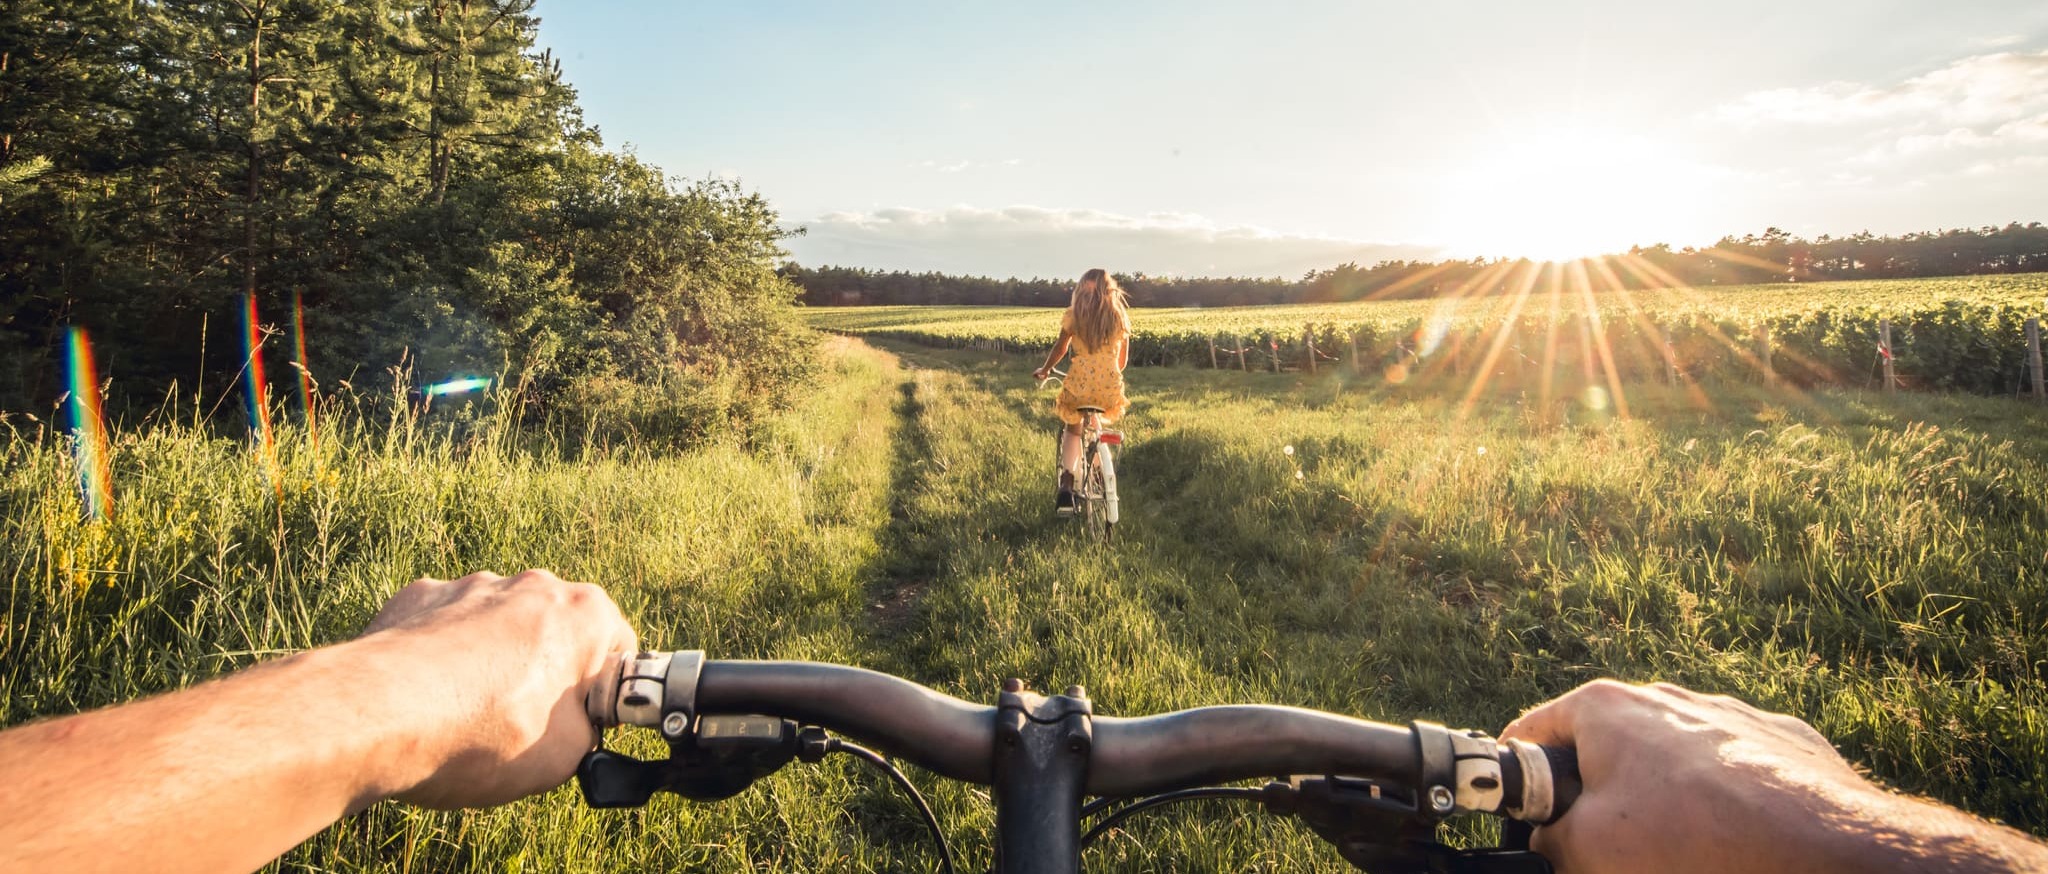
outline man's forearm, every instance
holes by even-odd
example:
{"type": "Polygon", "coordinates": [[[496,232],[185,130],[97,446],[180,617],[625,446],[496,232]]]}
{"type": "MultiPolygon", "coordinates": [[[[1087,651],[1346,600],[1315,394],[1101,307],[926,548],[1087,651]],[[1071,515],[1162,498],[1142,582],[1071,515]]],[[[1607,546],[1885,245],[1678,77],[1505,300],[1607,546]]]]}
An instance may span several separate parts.
{"type": "Polygon", "coordinates": [[[409,680],[400,643],[386,637],[359,640],[298,655],[193,688],[117,707],[26,726],[0,735],[0,851],[7,870],[93,871],[254,870],[349,812],[408,787],[430,773],[436,752],[425,748],[437,734],[426,724],[438,711],[432,697],[409,680]]]}
{"type": "Polygon", "coordinates": [[[1839,871],[1901,870],[1961,872],[2048,872],[2048,847],[2016,830],[1992,824],[1946,806],[1873,789],[1867,793],[1851,796],[1829,810],[1826,817],[1842,864],[1839,871]]]}

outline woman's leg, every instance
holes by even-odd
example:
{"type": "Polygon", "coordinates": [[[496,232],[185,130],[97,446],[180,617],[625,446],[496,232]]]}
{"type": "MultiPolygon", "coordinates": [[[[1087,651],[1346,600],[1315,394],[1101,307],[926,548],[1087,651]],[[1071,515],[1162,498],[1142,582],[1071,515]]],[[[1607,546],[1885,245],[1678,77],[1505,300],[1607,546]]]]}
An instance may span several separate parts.
{"type": "Polygon", "coordinates": [[[1061,471],[1073,477],[1078,478],[1083,447],[1081,427],[1077,425],[1066,425],[1062,439],[1059,463],[1061,471]]]}

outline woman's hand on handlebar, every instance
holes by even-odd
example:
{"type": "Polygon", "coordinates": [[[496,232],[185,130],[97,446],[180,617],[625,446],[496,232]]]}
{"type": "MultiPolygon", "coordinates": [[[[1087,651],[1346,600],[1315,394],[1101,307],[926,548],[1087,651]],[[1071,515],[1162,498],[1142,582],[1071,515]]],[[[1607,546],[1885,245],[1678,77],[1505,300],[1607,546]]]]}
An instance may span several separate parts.
{"type": "Polygon", "coordinates": [[[431,808],[486,807],[550,789],[566,781],[596,738],[584,707],[584,693],[625,654],[636,650],[636,636],[608,595],[596,585],[564,582],[546,570],[530,570],[508,578],[482,572],[451,581],[420,579],[402,589],[377,613],[361,642],[395,650],[419,675],[417,688],[434,697],[448,722],[436,736],[421,738],[414,781],[395,797],[431,808]]]}

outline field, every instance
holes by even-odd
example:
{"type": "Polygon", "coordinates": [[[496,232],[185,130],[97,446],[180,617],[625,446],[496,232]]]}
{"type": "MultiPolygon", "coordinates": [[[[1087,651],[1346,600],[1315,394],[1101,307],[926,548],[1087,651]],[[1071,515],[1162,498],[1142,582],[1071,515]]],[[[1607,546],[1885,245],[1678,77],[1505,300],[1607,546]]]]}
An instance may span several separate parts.
{"type": "MultiPolygon", "coordinates": [[[[317,444],[287,430],[279,491],[243,445],[169,421],[119,433],[115,449],[116,511],[106,523],[81,522],[68,454],[32,423],[0,437],[0,521],[9,543],[7,621],[0,637],[0,725],[110,704],[355,633],[387,594],[412,577],[539,566],[608,585],[652,647],[707,649],[713,657],[831,659],[898,673],[972,700],[989,700],[1006,675],[1046,688],[1085,683],[1101,712],[1119,716],[1224,702],[1272,702],[1497,730],[1522,709],[1595,676],[1674,681],[1802,715],[1882,780],[2048,836],[2048,412],[2007,399],[1730,385],[1633,388],[1631,416],[1496,390],[1467,405],[1442,383],[1156,367],[1133,371],[1120,545],[1105,554],[1051,517],[1050,396],[1030,386],[1023,357],[833,339],[822,390],[759,437],[666,456],[625,447],[570,461],[487,415],[459,440],[412,421],[335,418],[317,444]]],[[[572,788],[488,812],[424,813],[388,803],[325,831],[278,863],[284,871],[936,870],[921,824],[898,793],[854,764],[792,767],[730,802],[698,806],[664,798],[639,813],[583,810],[572,788]]],[[[1091,870],[1349,870],[1302,829],[1225,805],[1137,819],[1088,854],[1091,870]]],[[[971,871],[985,867],[993,816],[984,794],[916,772],[971,871]]]]}
{"type": "MultiPolygon", "coordinates": [[[[1140,309],[1133,312],[1132,363],[1211,366],[1211,340],[1223,347],[1220,366],[1292,370],[1310,367],[1309,334],[1320,367],[1353,366],[1362,373],[1435,368],[1457,372],[1486,371],[1503,380],[1542,382],[1539,372],[1599,369],[1605,381],[1756,382],[1782,378],[1803,385],[1868,385],[1873,379],[1882,319],[1892,322],[1896,372],[1906,385],[2009,394],[2022,382],[2025,319],[2048,319],[2048,273],[2001,276],[1596,292],[1551,294],[1204,309],[1140,309]],[[1231,357],[1231,348],[1251,348],[1243,362],[1231,357]],[[1760,349],[1772,349],[1768,366],[1760,349]]],[[[817,307],[805,311],[810,324],[823,330],[944,347],[1046,347],[1057,335],[1058,311],[1042,307],[817,307]]]]}
{"type": "MultiPolygon", "coordinates": [[[[1676,289],[1631,292],[1599,291],[1590,295],[1594,308],[1609,312],[1635,309],[1654,315],[1700,312],[1719,317],[1759,318],[1804,312],[1819,307],[1861,307],[1879,310],[1904,310],[1952,300],[2048,309],[2048,273],[1937,279],[1887,280],[1676,289]]],[[[1134,328],[1141,333],[1236,332],[1248,335],[1270,332],[1298,332],[1303,324],[1403,324],[1436,316],[1454,320],[1497,320],[1513,302],[1509,297],[1486,297],[1194,309],[1139,309],[1134,315],[1134,328]]],[[[1043,307],[985,307],[856,306],[807,308],[806,312],[813,327],[852,334],[899,329],[934,337],[973,339],[1004,337],[1027,343],[1049,343],[1057,333],[1058,319],[1043,307]]],[[[1566,294],[1556,303],[1561,313],[1574,316],[1587,310],[1586,298],[1566,294]]],[[[1552,305],[1546,298],[1534,303],[1547,313],[1552,305]]]]}

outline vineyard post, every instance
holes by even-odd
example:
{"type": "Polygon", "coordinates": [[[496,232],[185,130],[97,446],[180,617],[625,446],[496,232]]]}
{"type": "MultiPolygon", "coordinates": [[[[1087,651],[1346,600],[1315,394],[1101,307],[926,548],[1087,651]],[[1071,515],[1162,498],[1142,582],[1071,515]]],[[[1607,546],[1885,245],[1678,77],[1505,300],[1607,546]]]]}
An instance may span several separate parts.
{"type": "Polygon", "coordinates": [[[1266,335],[1266,343],[1270,358],[1272,372],[1279,373],[1281,369],[1279,359],[1277,336],[1269,332],[1266,335]]]}
{"type": "Polygon", "coordinates": [[[1313,331],[1311,326],[1304,326],[1304,343],[1306,350],[1308,366],[1308,371],[1312,374],[1317,373],[1316,349],[1314,343],[1313,331]]]}
{"type": "Polygon", "coordinates": [[[1665,343],[1665,367],[1668,384],[1674,387],[1678,384],[1675,362],[1675,346],[1667,339],[1665,343]]]}
{"type": "Polygon", "coordinates": [[[2048,384],[2044,384],[2043,357],[2040,333],[2040,322],[2038,318],[2029,318],[2024,322],[2028,351],[2028,360],[2032,378],[2033,395],[2037,403],[2048,403],[2048,384]]]}
{"type": "Polygon", "coordinates": [[[1881,361],[1883,379],[1886,392],[1891,394],[1896,388],[1893,360],[1893,351],[1891,339],[1891,324],[1889,319],[1881,319],[1879,324],[1880,338],[1880,344],[1879,349],[1881,361]]]}
{"type": "Polygon", "coordinates": [[[1215,335],[1212,334],[1207,337],[1208,343],[1209,353],[1211,360],[1212,369],[1219,369],[1215,339],[1215,335]]]}
{"type": "Polygon", "coordinates": [[[1349,341],[1350,361],[1355,375],[1363,372],[1363,365],[1358,352],[1358,330],[1355,329],[1349,333],[1349,341]]]}
{"type": "Polygon", "coordinates": [[[1240,365],[1241,371],[1248,372],[1248,364],[1246,356],[1246,348],[1241,334],[1233,333],[1233,343],[1240,365]]]}

